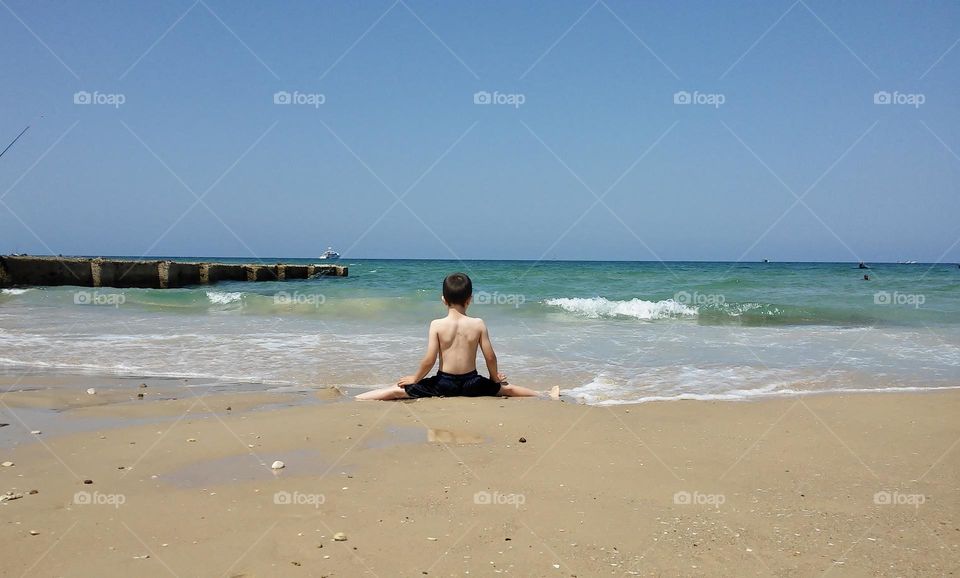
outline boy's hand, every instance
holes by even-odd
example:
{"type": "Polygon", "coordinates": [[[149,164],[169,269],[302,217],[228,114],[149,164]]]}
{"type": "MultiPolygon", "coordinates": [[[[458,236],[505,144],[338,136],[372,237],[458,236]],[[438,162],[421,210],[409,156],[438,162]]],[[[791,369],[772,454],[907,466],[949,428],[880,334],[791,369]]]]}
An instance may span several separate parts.
{"type": "Polygon", "coordinates": [[[413,384],[418,383],[414,375],[409,375],[401,378],[396,384],[400,387],[406,387],[413,384]]]}
{"type": "Polygon", "coordinates": [[[500,384],[506,384],[508,383],[506,375],[498,372],[496,378],[496,382],[500,384]]]}

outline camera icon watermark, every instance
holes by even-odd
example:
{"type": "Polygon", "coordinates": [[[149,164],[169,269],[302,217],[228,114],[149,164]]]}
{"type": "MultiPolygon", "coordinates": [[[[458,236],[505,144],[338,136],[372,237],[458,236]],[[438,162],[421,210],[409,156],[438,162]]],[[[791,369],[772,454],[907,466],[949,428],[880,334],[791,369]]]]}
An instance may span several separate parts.
{"type": "Polygon", "coordinates": [[[295,292],[292,293],[284,291],[280,291],[273,296],[274,305],[306,305],[320,308],[326,301],[326,297],[322,294],[295,292]]]}
{"type": "Polygon", "coordinates": [[[287,91],[279,91],[274,93],[272,102],[276,105],[301,105],[312,106],[317,109],[326,102],[326,96],[322,93],[305,93],[298,91],[289,92],[287,91]]]}
{"type": "Polygon", "coordinates": [[[501,493],[497,491],[492,492],[484,491],[479,491],[474,494],[474,504],[479,505],[503,505],[512,506],[518,509],[525,504],[526,499],[524,494],[516,493],[501,493]]]}
{"type": "Polygon", "coordinates": [[[518,309],[526,300],[525,296],[521,294],[510,294],[495,292],[492,293],[483,291],[474,293],[473,300],[473,304],[486,305],[511,305],[518,309]]]}
{"type": "Polygon", "coordinates": [[[73,99],[74,104],[79,105],[106,105],[118,108],[126,102],[126,96],[122,93],[102,93],[98,91],[91,92],[85,91],[74,92],[73,99]]]}
{"type": "Polygon", "coordinates": [[[925,302],[925,295],[921,294],[912,294],[896,292],[880,291],[874,293],[874,304],[879,305],[905,305],[912,306],[918,310],[925,302]]]}
{"type": "Polygon", "coordinates": [[[79,305],[88,305],[109,306],[118,307],[122,305],[126,302],[126,296],[121,293],[104,293],[97,291],[84,291],[75,291],[73,297],[74,304],[79,305]]]}
{"type": "Polygon", "coordinates": [[[72,503],[76,505],[106,505],[118,508],[127,502],[124,494],[118,494],[102,493],[98,491],[91,492],[83,491],[79,491],[74,494],[72,503]]]}
{"type": "Polygon", "coordinates": [[[887,491],[879,491],[874,494],[873,500],[875,505],[888,505],[897,506],[904,505],[913,506],[917,508],[921,505],[925,503],[926,499],[925,495],[921,494],[906,494],[895,491],[891,492],[887,491]]]}
{"type": "Polygon", "coordinates": [[[718,508],[725,503],[726,499],[724,494],[714,494],[702,493],[698,491],[689,492],[689,491],[682,490],[677,492],[673,496],[673,503],[677,505],[689,505],[712,506],[718,508]]]}
{"type": "Polygon", "coordinates": [[[682,90],[673,93],[673,102],[677,105],[703,105],[712,106],[717,109],[727,101],[724,93],[702,93],[698,91],[690,92],[682,90]]]}
{"type": "Polygon", "coordinates": [[[273,499],[274,504],[279,505],[304,505],[318,508],[325,503],[325,495],[317,493],[305,493],[297,491],[291,492],[283,491],[279,491],[274,494],[273,499]]]}
{"type": "Polygon", "coordinates": [[[680,304],[696,306],[717,306],[722,305],[726,302],[724,294],[703,294],[696,291],[692,293],[685,291],[679,291],[674,296],[674,301],[680,304]]]}
{"type": "Polygon", "coordinates": [[[502,93],[498,91],[491,92],[485,91],[479,91],[473,94],[473,102],[477,105],[507,105],[512,106],[517,109],[525,103],[526,99],[525,95],[521,93],[502,93]]]}
{"type": "Polygon", "coordinates": [[[912,106],[917,109],[925,103],[925,94],[921,93],[902,93],[898,91],[889,92],[887,91],[876,91],[873,96],[873,102],[877,105],[905,105],[912,106]]]}

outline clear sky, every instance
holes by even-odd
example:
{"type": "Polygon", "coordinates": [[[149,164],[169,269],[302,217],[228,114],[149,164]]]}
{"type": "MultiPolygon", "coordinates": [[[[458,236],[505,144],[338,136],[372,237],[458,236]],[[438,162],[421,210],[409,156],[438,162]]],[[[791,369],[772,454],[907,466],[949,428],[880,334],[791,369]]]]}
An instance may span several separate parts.
{"type": "Polygon", "coordinates": [[[349,257],[683,260],[960,260],[960,4],[953,2],[766,0],[750,2],[490,1],[259,2],[215,0],[64,2],[0,0],[0,139],[4,147],[28,123],[32,128],[0,160],[0,252],[124,255],[311,257],[332,245],[349,257]]]}

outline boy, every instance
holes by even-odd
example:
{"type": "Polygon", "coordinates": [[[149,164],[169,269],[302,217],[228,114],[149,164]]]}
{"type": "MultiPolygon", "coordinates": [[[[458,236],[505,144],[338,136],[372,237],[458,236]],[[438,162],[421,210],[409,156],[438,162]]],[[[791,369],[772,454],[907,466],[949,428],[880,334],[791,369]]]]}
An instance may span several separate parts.
{"type": "MultiPolygon", "coordinates": [[[[402,378],[393,386],[363,393],[355,397],[359,400],[390,400],[426,397],[485,396],[533,397],[539,395],[537,391],[526,388],[508,384],[504,375],[498,372],[497,358],[490,341],[488,331],[482,319],[466,316],[466,310],[472,300],[472,282],[466,274],[456,272],[444,278],[441,301],[448,307],[448,316],[432,321],[429,329],[427,350],[416,373],[402,378]],[[479,375],[476,369],[476,355],[478,347],[482,350],[490,378],[479,375]],[[438,373],[432,377],[425,377],[435,365],[438,355],[441,361],[438,373]]],[[[555,398],[559,396],[559,387],[554,387],[550,395],[555,398]]]]}

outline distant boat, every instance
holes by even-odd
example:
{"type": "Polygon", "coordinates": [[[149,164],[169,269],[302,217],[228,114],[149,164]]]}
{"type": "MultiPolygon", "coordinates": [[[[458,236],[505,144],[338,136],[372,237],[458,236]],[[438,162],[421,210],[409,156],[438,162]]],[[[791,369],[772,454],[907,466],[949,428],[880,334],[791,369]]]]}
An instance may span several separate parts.
{"type": "Polygon", "coordinates": [[[328,247],[328,248],[324,253],[320,255],[319,259],[326,260],[335,260],[340,258],[341,256],[340,254],[332,249],[332,247],[328,247]]]}

